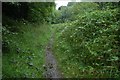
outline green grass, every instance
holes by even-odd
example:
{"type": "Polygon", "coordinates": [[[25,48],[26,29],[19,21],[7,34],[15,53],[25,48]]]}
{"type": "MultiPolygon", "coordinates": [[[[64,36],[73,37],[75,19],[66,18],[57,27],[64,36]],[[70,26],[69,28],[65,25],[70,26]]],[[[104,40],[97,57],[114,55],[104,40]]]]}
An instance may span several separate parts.
{"type": "Polygon", "coordinates": [[[22,33],[15,34],[10,32],[10,34],[4,35],[3,34],[3,38],[8,39],[10,43],[8,44],[9,50],[4,52],[2,57],[3,61],[2,69],[3,78],[7,78],[14,77],[18,78],[22,77],[33,78],[38,78],[42,77],[43,69],[42,65],[44,64],[44,58],[45,48],[51,35],[51,32],[50,25],[41,24],[43,25],[37,24],[19,24],[18,25],[19,28],[20,26],[22,33]]]}

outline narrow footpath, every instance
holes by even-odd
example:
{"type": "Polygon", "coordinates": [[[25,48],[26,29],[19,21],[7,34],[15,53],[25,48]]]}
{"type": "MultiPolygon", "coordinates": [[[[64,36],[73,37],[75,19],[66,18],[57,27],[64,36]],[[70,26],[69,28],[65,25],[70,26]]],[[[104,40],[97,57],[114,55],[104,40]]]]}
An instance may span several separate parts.
{"type": "Polygon", "coordinates": [[[44,76],[45,78],[49,78],[53,79],[54,78],[61,78],[61,75],[57,67],[57,62],[53,54],[52,48],[54,43],[54,34],[52,34],[51,38],[47,46],[46,47],[45,60],[46,63],[45,63],[44,67],[45,71],[44,76]]]}

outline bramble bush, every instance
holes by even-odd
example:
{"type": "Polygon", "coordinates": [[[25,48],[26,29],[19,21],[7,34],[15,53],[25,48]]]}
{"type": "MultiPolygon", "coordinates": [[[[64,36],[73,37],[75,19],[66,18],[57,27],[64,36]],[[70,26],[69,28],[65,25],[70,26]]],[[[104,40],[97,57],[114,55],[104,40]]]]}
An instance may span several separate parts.
{"type": "Polygon", "coordinates": [[[65,54],[69,57],[65,57],[67,58],[71,61],[76,61],[77,65],[78,64],[82,61],[84,65],[89,66],[92,68],[96,69],[102,76],[100,77],[118,77],[119,75],[119,58],[120,56],[119,51],[120,47],[117,45],[119,44],[118,37],[120,40],[120,37],[118,33],[120,29],[120,21],[119,21],[117,16],[118,14],[118,9],[114,9],[110,10],[103,11],[99,10],[96,10],[81,16],[81,14],[77,20],[71,23],[69,23],[70,25],[65,27],[61,32],[59,35],[61,35],[57,38],[62,40],[58,44],[59,46],[61,51],[63,55],[64,54],[65,54]],[[67,45],[66,47],[64,46],[67,45]]]}

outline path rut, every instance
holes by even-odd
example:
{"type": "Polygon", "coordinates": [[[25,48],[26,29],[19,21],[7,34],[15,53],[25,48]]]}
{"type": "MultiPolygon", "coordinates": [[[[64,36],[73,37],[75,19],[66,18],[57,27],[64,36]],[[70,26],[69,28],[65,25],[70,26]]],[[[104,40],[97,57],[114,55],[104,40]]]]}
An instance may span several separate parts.
{"type": "Polygon", "coordinates": [[[61,78],[61,75],[57,67],[57,62],[54,55],[53,54],[52,48],[54,43],[54,34],[52,34],[51,38],[47,46],[46,47],[45,61],[46,62],[44,66],[45,70],[44,77],[47,78],[61,78]]]}

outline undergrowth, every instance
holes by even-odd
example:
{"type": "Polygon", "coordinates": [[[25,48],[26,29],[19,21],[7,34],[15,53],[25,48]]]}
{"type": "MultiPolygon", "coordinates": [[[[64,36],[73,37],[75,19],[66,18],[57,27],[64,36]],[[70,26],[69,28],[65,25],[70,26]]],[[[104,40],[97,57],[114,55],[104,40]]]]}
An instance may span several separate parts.
{"type": "Polygon", "coordinates": [[[44,64],[44,60],[45,46],[46,46],[48,41],[50,37],[51,32],[50,25],[42,24],[33,24],[20,22],[15,25],[14,24],[15,28],[13,28],[13,24],[12,26],[6,26],[8,25],[3,26],[2,31],[3,39],[2,43],[3,47],[3,55],[2,60],[3,58],[2,73],[3,74],[2,77],[5,78],[11,78],[15,77],[20,78],[20,77],[33,78],[38,78],[42,77],[43,69],[42,65],[44,64]],[[16,29],[20,31],[14,32],[17,30],[13,30],[13,31],[11,29],[16,29]],[[21,29],[18,29],[19,28],[21,29]]]}
{"type": "Polygon", "coordinates": [[[55,42],[54,47],[54,52],[58,60],[60,71],[61,69],[62,73],[65,77],[72,78],[118,78],[119,76],[119,49],[120,51],[119,43],[118,39],[120,39],[120,37],[118,33],[120,29],[119,24],[120,26],[120,23],[116,16],[118,14],[117,9],[115,9],[113,10],[99,11],[97,10],[90,13],[87,13],[82,16],[79,16],[79,18],[77,20],[70,23],[68,23],[58,24],[60,25],[56,28],[54,28],[56,32],[55,42]]]}

